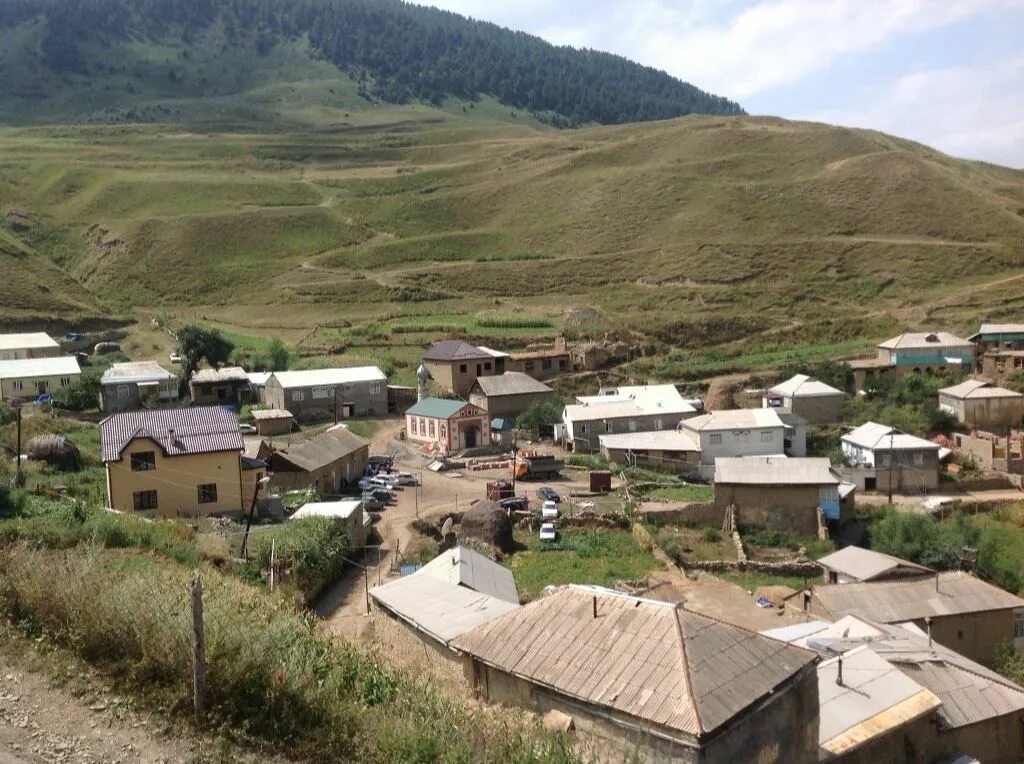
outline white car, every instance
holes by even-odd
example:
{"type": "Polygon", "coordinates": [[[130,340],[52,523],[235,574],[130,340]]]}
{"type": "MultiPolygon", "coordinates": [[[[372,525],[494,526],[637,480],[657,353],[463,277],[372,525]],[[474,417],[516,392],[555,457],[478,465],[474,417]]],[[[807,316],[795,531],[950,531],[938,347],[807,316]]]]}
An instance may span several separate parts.
{"type": "Polygon", "coordinates": [[[169,356],[170,363],[178,364],[182,363],[182,358],[180,354],[176,352],[172,352],[169,356]]]}
{"type": "Polygon", "coordinates": [[[545,523],[540,526],[539,533],[539,537],[541,541],[555,541],[557,538],[557,531],[554,523],[545,523]]]}
{"type": "Polygon", "coordinates": [[[559,517],[559,511],[558,504],[552,501],[545,501],[542,506],[541,511],[542,517],[546,519],[554,519],[559,517]]]}
{"type": "Polygon", "coordinates": [[[359,489],[366,491],[366,490],[379,489],[391,493],[393,490],[392,486],[376,477],[363,477],[358,483],[359,489]]]}
{"type": "Polygon", "coordinates": [[[239,426],[239,430],[241,434],[246,435],[251,435],[256,433],[256,427],[250,424],[242,423],[239,426]]]}
{"type": "Polygon", "coordinates": [[[417,474],[406,472],[398,472],[396,473],[389,473],[395,477],[396,477],[399,485],[408,486],[416,486],[420,484],[419,478],[417,474]]]}

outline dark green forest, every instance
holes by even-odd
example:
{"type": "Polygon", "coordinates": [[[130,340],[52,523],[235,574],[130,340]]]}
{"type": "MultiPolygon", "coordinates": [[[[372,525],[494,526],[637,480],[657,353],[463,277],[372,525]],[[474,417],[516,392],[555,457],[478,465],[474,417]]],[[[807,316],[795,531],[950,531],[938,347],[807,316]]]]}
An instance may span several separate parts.
{"type": "Polygon", "coordinates": [[[395,103],[417,100],[438,104],[449,96],[471,100],[487,94],[514,108],[532,111],[553,124],[566,127],[588,123],[610,124],[671,118],[693,113],[736,115],[745,113],[737,103],[702,91],[665,73],[607,53],[554,46],[536,37],[435,9],[411,5],[395,0],[3,0],[0,4],[0,31],[32,22],[47,25],[38,52],[43,64],[58,73],[90,74],[82,47],[107,44],[132,37],[156,41],[187,40],[215,24],[253,40],[254,55],[264,55],[281,41],[307,37],[314,55],[331,62],[358,82],[365,97],[395,103]]]}

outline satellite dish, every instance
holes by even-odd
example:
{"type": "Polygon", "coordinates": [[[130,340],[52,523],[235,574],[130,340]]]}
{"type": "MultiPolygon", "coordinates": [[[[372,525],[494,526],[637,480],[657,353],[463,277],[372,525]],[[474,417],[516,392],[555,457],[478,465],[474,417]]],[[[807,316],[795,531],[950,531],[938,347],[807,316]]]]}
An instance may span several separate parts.
{"type": "Polygon", "coordinates": [[[442,538],[446,538],[451,532],[453,523],[451,516],[445,520],[442,526],[441,530],[442,538]]]}

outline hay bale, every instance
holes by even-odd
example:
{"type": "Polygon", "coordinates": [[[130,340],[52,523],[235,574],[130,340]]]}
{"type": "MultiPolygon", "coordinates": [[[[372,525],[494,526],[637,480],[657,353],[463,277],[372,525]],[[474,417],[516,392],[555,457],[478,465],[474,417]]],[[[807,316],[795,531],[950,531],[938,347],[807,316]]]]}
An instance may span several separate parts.
{"type": "Polygon", "coordinates": [[[64,471],[76,471],[81,469],[81,455],[79,449],[64,435],[45,434],[34,437],[27,444],[27,455],[30,460],[44,461],[50,465],[64,471]]]}
{"type": "Polygon", "coordinates": [[[477,539],[507,554],[513,550],[513,524],[508,512],[494,502],[484,500],[476,503],[464,514],[461,521],[459,534],[460,540],[477,539]]]}

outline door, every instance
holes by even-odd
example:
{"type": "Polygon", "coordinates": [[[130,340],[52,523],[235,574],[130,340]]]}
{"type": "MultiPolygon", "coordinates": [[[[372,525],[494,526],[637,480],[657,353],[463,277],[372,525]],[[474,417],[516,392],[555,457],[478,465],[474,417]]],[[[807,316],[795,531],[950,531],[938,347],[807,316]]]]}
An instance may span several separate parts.
{"type": "Polygon", "coordinates": [[[464,428],[464,444],[465,448],[473,448],[478,445],[479,433],[479,429],[475,426],[471,425],[464,428]]]}
{"type": "Polygon", "coordinates": [[[865,491],[872,491],[876,490],[877,485],[877,481],[876,477],[865,477],[864,481],[865,487],[865,491]]]}
{"type": "Polygon", "coordinates": [[[37,381],[37,390],[39,394],[43,394],[47,393],[48,388],[48,384],[46,380],[37,381]]]}

